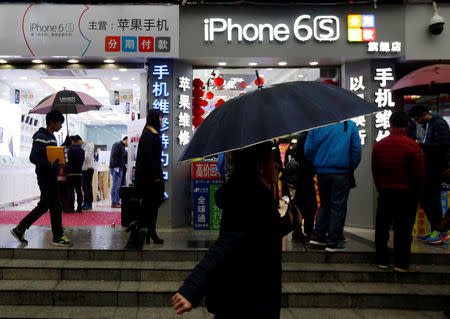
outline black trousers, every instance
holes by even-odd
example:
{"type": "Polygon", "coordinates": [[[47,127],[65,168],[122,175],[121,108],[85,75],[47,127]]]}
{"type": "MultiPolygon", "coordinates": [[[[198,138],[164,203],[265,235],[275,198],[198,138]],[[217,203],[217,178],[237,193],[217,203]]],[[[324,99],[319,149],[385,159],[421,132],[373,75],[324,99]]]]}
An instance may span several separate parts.
{"type": "Polygon", "coordinates": [[[92,183],[94,170],[93,168],[89,168],[89,169],[83,171],[82,174],[82,184],[84,200],[84,205],[88,206],[92,206],[93,200],[93,194],[92,183]]]}
{"type": "Polygon", "coordinates": [[[80,175],[68,175],[67,178],[69,197],[69,201],[70,209],[74,209],[74,200],[75,202],[74,194],[74,190],[75,190],[77,197],[77,209],[82,207],[83,199],[82,188],[81,183],[82,185],[82,176],[80,175]]]}
{"type": "MultiPolygon", "coordinates": [[[[307,236],[311,235],[313,229],[314,223],[314,217],[317,210],[317,205],[316,194],[315,190],[314,185],[313,175],[309,175],[302,177],[297,185],[296,194],[295,192],[294,202],[297,206],[301,212],[303,217],[303,227],[304,231],[307,236]]],[[[301,223],[299,223],[297,219],[294,219],[294,233],[301,233],[301,223]]]]}
{"type": "Polygon", "coordinates": [[[394,262],[396,267],[407,268],[410,262],[410,253],[412,237],[411,234],[415,219],[418,203],[418,199],[416,194],[408,190],[394,189],[383,189],[379,191],[377,212],[376,219],[375,242],[376,248],[376,258],[378,264],[389,265],[390,261],[388,247],[389,233],[390,225],[393,224],[394,230],[394,262]]]}
{"type": "Polygon", "coordinates": [[[61,216],[62,210],[59,199],[58,192],[56,177],[55,180],[50,182],[43,183],[38,181],[40,192],[40,200],[35,208],[26,216],[22,219],[17,228],[22,232],[26,230],[37,220],[45,213],[50,209],[50,214],[52,231],[54,240],[58,240],[63,235],[62,218],[61,216]]]}
{"type": "Polygon", "coordinates": [[[440,175],[432,174],[426,174],[425,179],[425,184],[423,196],[421,197],[420,202],[423,209],[431,226],[431,231],[437,230],[437,226],[441,223],[442,218],[441,193],[441,180],[440,175]]]}

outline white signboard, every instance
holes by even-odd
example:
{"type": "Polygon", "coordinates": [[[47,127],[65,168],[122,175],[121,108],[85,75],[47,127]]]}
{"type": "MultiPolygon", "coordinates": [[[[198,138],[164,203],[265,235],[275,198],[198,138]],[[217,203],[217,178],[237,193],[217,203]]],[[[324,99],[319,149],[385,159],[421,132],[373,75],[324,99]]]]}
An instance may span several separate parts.
{"type": "Polygon", "coordinates": [[[177,5],[81,5],[33,4],[7,5],[0,5],[0,22],[1,30],[9,30],[0,34],[1,47],[0,55],[45,56],[134,56],[157,57],[178,57],[179,51],[179,9],[177,5]]]}

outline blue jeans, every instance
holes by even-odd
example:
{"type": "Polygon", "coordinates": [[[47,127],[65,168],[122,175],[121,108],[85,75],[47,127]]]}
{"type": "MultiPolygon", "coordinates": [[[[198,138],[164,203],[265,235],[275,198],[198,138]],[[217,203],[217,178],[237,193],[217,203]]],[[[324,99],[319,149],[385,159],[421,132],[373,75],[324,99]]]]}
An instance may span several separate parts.
{"type": "Polygon", "coordinates": [[[112,179],[111,196],[112,204],[120,204],[119,190],[121,186],[122,180],[122,176],[123,172],[122,168],[119,168],[119,172],[114,171],[114,169],[110,167],[110,174],[112,175],[112,179]]]}
{"type": "Polygon", "coordinates": [[[326,173],[322,173],[318,175],[318,185],[320,200],[320,207],[317,215],[316,222],[312,235],[318,238],[318,240],[323,241],[329,246],[335,246],[339,244],[341,240],[347,211],[347,202],[350,188],[349,185],[349,173],[336,174],[326,173]]]}

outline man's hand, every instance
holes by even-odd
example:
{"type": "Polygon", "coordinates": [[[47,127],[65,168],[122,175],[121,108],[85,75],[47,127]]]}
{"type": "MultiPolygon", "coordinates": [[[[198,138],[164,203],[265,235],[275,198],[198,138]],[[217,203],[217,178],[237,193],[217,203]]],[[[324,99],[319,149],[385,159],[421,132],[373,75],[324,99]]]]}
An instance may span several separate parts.
{"type": "Polygon", "coordinates": [[[118,167],[114,167],[114,171],[117,172],[121,171],[120,170],[120,168],[118,167]]]}
{"type": "Polygon", "coordinates": [[[51,162],[51,167],[57,167],[59,163],[59,159],[57,158],[55,161],[51,162]]]}
{"type": "Polygon", "coordinates": [[[174,308],[179,315],[185,312],[190,312],[188,311],[192,310],[192,304],[183,296],[179,293],[177,293],[172,297],[172,301],[174,308]]]}

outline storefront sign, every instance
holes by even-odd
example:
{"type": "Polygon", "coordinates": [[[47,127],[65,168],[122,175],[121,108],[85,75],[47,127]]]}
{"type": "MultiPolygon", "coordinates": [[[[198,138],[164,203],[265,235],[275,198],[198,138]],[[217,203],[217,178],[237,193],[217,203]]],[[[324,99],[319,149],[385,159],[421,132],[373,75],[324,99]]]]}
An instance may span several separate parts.
{"type": "MultiPolygon", "coordinates": [[[[364,84],[364,76],[362,75],[359,75],[355,76],[350,76],[350,91],[352,91],[361,98],[364,99],[365,97],[365,90],[366,88],[364,84]]],[[[365,145],[365,141],[367,134],[365,127],[366,123],[365,116],[361,116],[352,119],[356,124],[358,128],[361,142],[361,145],[365,145]]]]}
{"type": "Polygon", "coordinates": [[[243,5],[236,9],[223,6],[208,6],[197,5],[180,7],[180,37],[181,57],[281,57],[300,57],[315,58],[335,56],[369,57],[376,53],[383,56],[402,56],[404,52],[404,6],[381,7],[376,10],[371,7],[357,7],[360,11],[356,12],[350,7],[290,6],[249,6],[243,5]]]}
{"type": "Polygon", "coordinates": [[[45,56],[117,56],[178,57],[179,9],[177,5],[79,5],[41,4],[8,4],[0,6],[0,23],[7,32],[1,32],[0,39],[2,46],[0,50],[0,55],[45,56]]]}
{"type": "Polygon", "coordinates": [[[375,81],[379,84],[376,92],[375,90],[375,103],[377,103],[378,107],[384,110],[375,114],[375,127],[377,131],[376,141],[378,141],[390,134],[389,130],[390,126],[389,119],[392,114],[392,109],[395,105],[392,99],[392,93],[390,88],[394,83],[394,76],[392,67],[388,67],[384,68],[378,66],[375,70],[375,75],[373,79],[375,81]]]}

